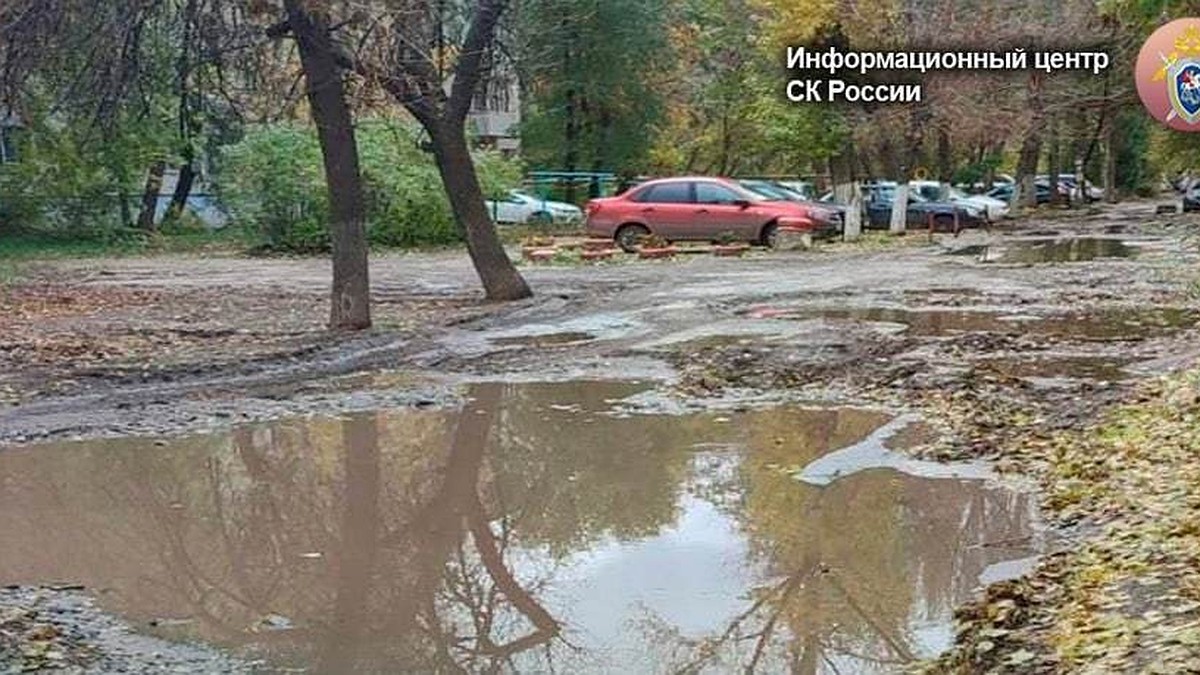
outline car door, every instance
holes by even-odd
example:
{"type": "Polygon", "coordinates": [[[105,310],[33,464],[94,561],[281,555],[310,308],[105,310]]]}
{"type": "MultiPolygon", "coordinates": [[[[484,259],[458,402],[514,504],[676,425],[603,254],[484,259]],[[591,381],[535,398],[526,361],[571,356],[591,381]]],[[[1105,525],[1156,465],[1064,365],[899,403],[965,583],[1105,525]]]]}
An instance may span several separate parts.
{"type": "Polygon", "coordinates": [[[695,217],[696,205],[693,198],[693,184],[688,181],[668,181],[651,186],[637,198],[638,205],[637,214],[648,226],[652,232],[671,240],[688,239],[695,217]]]}
{"type": "Polygon", "coordinates": [[[500,199],[488,202],[490,214],[496,223],[524,223],[529,216],[529,209],[522,198],[516,195],[510,194],[500,199]]]}
{"type": "Polygon", "coordinates": [[[533,210],[533,206],[530,199],[522,195],[510,195],[507,200],[503,201],[500,206],[502,214],[506,216],[508,222],[523,224],[527,222],[533,210]]]}
{"type": "Polygon", "coordinates": [[[868,200],[866,206],[867,218],[869,226],[874,229],[887,228],[890,224],[892,206],[892,202],[877,191],[873,191],[868,196],[868,200]]]}
{"type": "Polygon", "coordinates": [[[731,188],[714,182],[697,182],[695,186],[696,216],[688,238],[709,241],[715,240],[725,233],[732,233],[742,240],[751,241],[758,239],[763,222],[758,222],[763,219],[751,206],[747,206],[745,199],[731,188]]]}

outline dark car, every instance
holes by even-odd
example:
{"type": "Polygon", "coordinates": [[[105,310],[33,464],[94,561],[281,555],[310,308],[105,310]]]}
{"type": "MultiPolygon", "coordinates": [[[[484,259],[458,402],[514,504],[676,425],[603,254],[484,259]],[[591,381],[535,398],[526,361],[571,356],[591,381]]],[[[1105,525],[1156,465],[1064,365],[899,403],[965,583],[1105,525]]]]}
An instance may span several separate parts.
{"type": "MultiPolygon", "coordinates": [[[[958,227],[962,229],[977,227],[986,222],[982,212],[963,205],[946,202],[930,201],[918,194],[910,192],[908,198],[906,225],[911,228],[927,228],[932,224],[936,229],[943,230],[953,229],[957,220],[958,227]]],[[[882,183],[866,186],[865,202],[866,227],[870,229],[888,229],[890,226],[896,188],[894,184],[882,183]]]]}
{"type": "Polygon", "coordinates": [[[1194,212],[1200,212],[1200,184],[1191,187],[1183,194],[1182,207],[1185,213],[1194,212]]]}

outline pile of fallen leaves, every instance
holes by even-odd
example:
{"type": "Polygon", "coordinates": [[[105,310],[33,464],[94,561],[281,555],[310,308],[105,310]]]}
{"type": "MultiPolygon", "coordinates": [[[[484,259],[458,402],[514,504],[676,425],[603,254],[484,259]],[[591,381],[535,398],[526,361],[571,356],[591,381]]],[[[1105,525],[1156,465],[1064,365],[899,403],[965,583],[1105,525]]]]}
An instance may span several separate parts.
{"type": "Polygon", "coordinates": [[[82,665],[92,660],[94,656],[93,650],[82,643],[77,636],[71,636],[58,625],[45,617],[42,610],[36,605],[29,606],[0,606],[0,672],[10,673],[65,669],[82,665]]]}
{"type": "Polygon", "coordinates": [[[1104,672],[1190,672],[1200,663],[1200,370],[1148,384],[1134,401],[1110,410],[1096,426],[1018,442],[1010,437],[1008,446],[999,448],[1006,459],[1043,483],[1048,517],[1078,533],[1065,550],[1047,558],[1030,577],[990,587],[983,599],[959,612],[959,645],[928,669],[934,672],[1039,671],[1104,672]]]}

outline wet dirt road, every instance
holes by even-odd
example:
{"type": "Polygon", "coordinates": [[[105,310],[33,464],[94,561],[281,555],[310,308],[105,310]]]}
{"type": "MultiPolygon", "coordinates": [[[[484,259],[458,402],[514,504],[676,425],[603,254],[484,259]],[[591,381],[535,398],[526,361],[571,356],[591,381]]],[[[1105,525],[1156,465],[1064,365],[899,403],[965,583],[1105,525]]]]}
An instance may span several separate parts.
{"type": "MultiPolygon", "coordinates": [[[[1190,290],[1197,258],[1183,223],[1150,223],[1132,206],[1092,217],[1032,224],[1017,232],[969,235],[886,250],[840,246],[811,254],[526,270],[540,297],[515,306],[489,307],[471,301],[473,280],[462,258],[447,254],[382,258],[374,269],[380,299],[436,298],[456,308],[414,327],[328,342],[312,354],[140,382],[98,377],[66,395],[45,396],[0,411],[0,503],[7,517],[0,527],[0,582],[79,584],[139,631],[171,640],[208,642],[234,655],[250,670],[344,672],[428,671],[703,672],[797,669],[807,672],[889,672],[944,650],[953,640],[952,611],[983,584],[1020,574],[1062,535],[1040,527],[1036,495],[975,460],[941,465],[914,457],[986,459],[997,434],[1081,425],[1147,375],[1182,367],[1194,359],[1199,305],[1190,290]],[[947,406],[970,411],[970,425],[950,424],[947,406]]],[[[317,261],[137,260],[61,267],[62,274],[89,274],[89,286],[169,293],[215,285],[244,297],[281,288],[318,302],[325,278],[317,261]]]]}

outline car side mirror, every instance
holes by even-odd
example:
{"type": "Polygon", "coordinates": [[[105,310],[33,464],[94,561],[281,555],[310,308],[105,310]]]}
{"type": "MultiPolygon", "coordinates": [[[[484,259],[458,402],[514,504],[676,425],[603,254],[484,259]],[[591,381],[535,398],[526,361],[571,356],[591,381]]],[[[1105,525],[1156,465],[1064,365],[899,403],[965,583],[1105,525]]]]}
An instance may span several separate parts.
{"type": "Polygon", "coordinates": [[[739,199],[732,202],[735,206],[737,206],[742,209],[748,209],[751,205],[751,201],[744,199],[739,199]]]}

